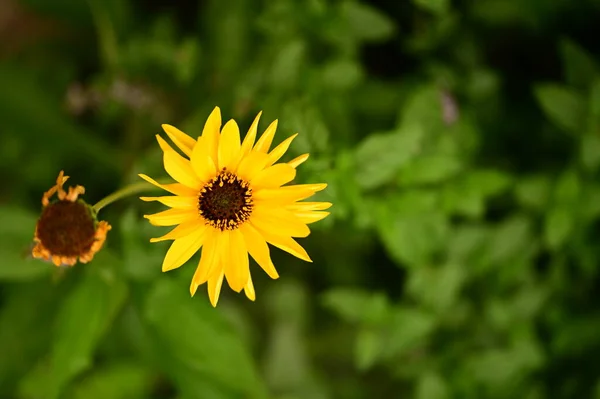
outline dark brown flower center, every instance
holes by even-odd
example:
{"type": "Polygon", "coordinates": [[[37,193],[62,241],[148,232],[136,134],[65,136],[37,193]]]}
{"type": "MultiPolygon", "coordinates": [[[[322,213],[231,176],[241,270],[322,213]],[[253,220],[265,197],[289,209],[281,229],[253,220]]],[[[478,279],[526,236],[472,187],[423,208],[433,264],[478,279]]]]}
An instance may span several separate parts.
{"type": "Polygon", "coordinates": [[[50,251],[52,255],[66,256],[69,257],[79,256],[88,252],[94,242],[95,236],[95,222],[90,210],[86,204],[80,201],[73,202],[65,200],[61,200],[52,203],[44,208],[37,225],[37,235],[44,247],[50,251]]]}
{"type": "Polygon", "coordinates": [[[247,220],[252,211],[252,191],[247,182],[244,181],[235,175],[223,169],[223,171],[206,185],[201,191],[198,204],[199,212],[210,225],[221,230],[231,230],[236,228],[242,223],[247,220]]]}

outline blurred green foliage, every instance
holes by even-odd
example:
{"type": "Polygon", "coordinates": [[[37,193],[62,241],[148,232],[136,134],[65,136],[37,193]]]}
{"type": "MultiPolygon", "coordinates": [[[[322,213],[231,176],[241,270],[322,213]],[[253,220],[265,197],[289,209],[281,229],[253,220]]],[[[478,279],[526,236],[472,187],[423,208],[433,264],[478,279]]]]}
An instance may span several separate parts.
{"type": "Polygon", "coordinates": [[[4,179],[0,200],[0,397],[21,399],[402,398],[600,398],[600,270],[600,54],[600,1],[483,0],[475,1],[423,0],[401,1],[313,0],[166,2],[8,0],[0,8],[0,65],[1,173],[4,179]],[[159,271],[166,244],[149,244],[148,239],[161,233],[140,217],[159,208],[131,198],[108,207],[101,216],[113,225],[107,244],[92,263],[62,270],[28,257],[41,196],[62,169],[87,190],[85,198],[92,203],[136,178],[138,172],[161,176],[159,149],[153,138],[162,123],[171,123],[196,136],[215,104],[246,129],[257,112],[264,110],[262,128],[275,117],[280,120],[278,140],[300,131],[289,157],[311,151],[311,159],[299,169],[298,182],[328,182],[329,188],[318,199],[334,202],[331,214],[303,242],[315,262],[308,265],[274,250],[275,262],[282,277],[272,282],[254,266],[257,301],[252,303],[225,288],[218,309],[212,309],[202,289],[191,299],[187,287],[195,268],[193,262],[165,275],[159,271]]]}

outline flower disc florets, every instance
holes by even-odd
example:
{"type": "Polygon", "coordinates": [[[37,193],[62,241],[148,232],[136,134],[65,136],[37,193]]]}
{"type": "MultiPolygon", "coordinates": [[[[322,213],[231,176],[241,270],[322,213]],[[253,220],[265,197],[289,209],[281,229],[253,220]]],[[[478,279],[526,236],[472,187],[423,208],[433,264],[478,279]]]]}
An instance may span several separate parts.
{"type": "Polygon", "coordinates": [[[107,222],[103,221],[98,222],[93,208],[77,197],[86,191],[83,186],[70,187],[68,193],[63,190],[62,186],[68,178],[61,171],[54,186],[44,194],[42,199],[43,209],[37,224],[34,238],[36,245],[32,252],[33,257],[52,261],[56,266],[65,265],[73,266],[78,260],[83,263],[88,263],[101,248],[111,227],[107,222]],[[50,198],[57,192],[58,200],[51,202],[50,198]]]}
{"type": "Polygon", "coordinates": [[[44,208],[41,216],[38,222],[38,237],[45,247],[52,253],[60,256],[75,257],[88,252],[95,241],[95,220],[89,207],[81,200],[73,202],[66,200],[60,200],[49,204],[44,208]]]}
{"type": "Polygon", "coordinates": [[[253,206],[252,201],[252,190],[247,183],[235,175],[223,169],[221,173],[211,180],[201,191],[199,196],[198,205],[199,212],[210,225],[221,230],[231,230],[236,228],[242,223],[248,219],[252,211],[253,206]]]}

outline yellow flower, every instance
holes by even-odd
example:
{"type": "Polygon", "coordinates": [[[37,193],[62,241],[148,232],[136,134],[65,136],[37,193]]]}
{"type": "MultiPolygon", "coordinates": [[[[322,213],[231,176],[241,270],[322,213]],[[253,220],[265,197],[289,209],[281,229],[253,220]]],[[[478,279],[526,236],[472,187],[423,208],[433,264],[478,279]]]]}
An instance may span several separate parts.
{"type": "Polygon", "coordinates": [[[172,209],[145,216],[154,226],[177,226],[167,234],[150,241],[174,240],[163,261],[162,270],[167,271],[180,267],[202,247],[201,257],[191,283],[190,292],[193,297],[199,285],[208,282],[208,293],[212,305],[216,307],[224,276],[233,291],[239,292],[243,289],[248,299],[255,300],[255,293],[249,270],[248,253],[273,280],[279,277],[271,259],[268,243],[306,261],[312,262],[307,253],[292,237],[307,237],[311,233],[307,225],[324,218],[330,213],[322,211],[332,206],[326,202],[299,202],[324,189],[326,184],[284,185],[295,179],[296,167],[309,158],[307,153],[287,163],[276,163],[285,153],[296,135],[290,137],[269,152],[277,126],[277,121],[272,122],[255,144],[260,112],[241,143],[239,129],[234,119],[227,122],[221,130],[221,112],[217,106],[207,119],[201,136],[195,140],[171,125],[162,125],[167,135],[185,156],[180,155],[157,134],[157,140],[162,150],[165,170],[178,183],[160,184],[148,176],[140,174],[143,179],[173,194],[159,197],[141,197],[145,201],[158,201],[172,209]]]}
{"type": "Polygon", "coordinates": [[[94,256],[101,248],[105,241],[107,233],[112,227],[105,221],[97,222],[94,210],[82,200],[77,198],[80,194],[84,194],[85,190],[83,186],[69,187],[68,193],[63,190],[63,185],[69,177],[61,171],[56,181],[56,185],[49,189],[42,197],[43,211],[36,225],[34,240],[36,244],[32,251],[32,257],[51,261],[57,266],[65,265],[72,266],[79,260],[82,264],[92,260],[94,256]],[[50,198],[57,192],[58,201],[50,202],[50,198]]]}

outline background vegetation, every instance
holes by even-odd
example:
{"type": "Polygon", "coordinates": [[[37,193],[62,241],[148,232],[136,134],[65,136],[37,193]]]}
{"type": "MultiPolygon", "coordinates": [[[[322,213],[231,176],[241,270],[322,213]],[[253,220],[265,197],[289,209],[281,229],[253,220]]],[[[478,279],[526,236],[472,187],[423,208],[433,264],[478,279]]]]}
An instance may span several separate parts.
{"type": "Polygon", "coordinates": [[[600,205],[600,2],[596,0],[417,0],[389,1],[319,0],[139,1],[4,0],[0,5],[0,171],[3,178],[0,200],[0,397],[12,399],[413,398],[600,398],[600,275],[599,271],[600,205]],[[105,248],[92,263],[63,271],[28,256],[42,193],[51,186],[61,168],[87,190],[85,197],[91,204],[137,178],[137,173],[164,174],[154,136],[168,122],[196,135],[215,104],[246,129],[257,112],[263,110],[262,130],[274,118],[280,119],[278,140],[300,131],[289,158],[310,151],[311,159],[301,167],[297,182],[329,182],[329,188],[318,198],[334,202],[331,217],[315,225],[313,235],[302,241],[315,261],[308,265],[274,249],[281,278],[274,282],[254,267],[257,301],[253,303],[225,288],[217,310],[211,307],[203,287],[192,300],[187,291],[197,258],[178,270],[163,275],[159,268],[167,246],[147,241],[163,232],[140,217],[159,208],[132,198],[108,207],[100,216],[114,225],[105,248]]]}

